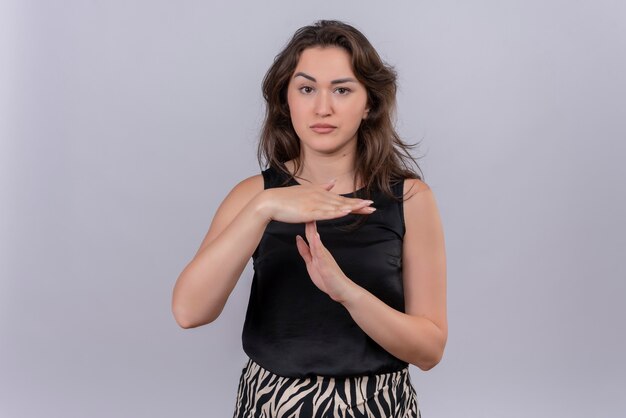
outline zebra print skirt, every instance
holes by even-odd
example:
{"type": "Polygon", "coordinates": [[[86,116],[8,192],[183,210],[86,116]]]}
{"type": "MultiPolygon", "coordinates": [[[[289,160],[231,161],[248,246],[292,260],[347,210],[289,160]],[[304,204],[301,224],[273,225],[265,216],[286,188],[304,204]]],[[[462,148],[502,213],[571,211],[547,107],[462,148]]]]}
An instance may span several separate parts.
{"type": "Polygon", "coordinates": [[[364,376],[341,378],[326,377],[298,378],[285,377],[276,375],[249,359],[241,374],[237,396],[234,418],[359,418],[364,417],[387,418],[421,418],[416,392],[411,383],[408,367],[396,372],[371,376],[364,376]]]}

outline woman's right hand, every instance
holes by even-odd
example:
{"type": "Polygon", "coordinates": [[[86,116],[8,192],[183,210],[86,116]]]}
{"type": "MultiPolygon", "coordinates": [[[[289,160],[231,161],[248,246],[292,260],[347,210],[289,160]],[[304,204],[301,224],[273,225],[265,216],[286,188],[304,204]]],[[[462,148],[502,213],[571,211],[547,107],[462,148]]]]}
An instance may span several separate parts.
{"type": "Polygon", "coordinates": [[[299,185],[267,189],[258,195],[263,214],[269,221],[273,220],[288,223],[304,223],[319,220],[333,219],[345,216],[350,213],[359,214],[372,214],[376,209],[370,206],[374,201],[355,198],[345,197],[330,191],[334,186],[334,182],[321,185],[299,185]]]}
{"type": "Polygon", "coordinates": [[[184,328],[191,328],[210,323],[218,317],[250,258],[258,245],[269,222],[273,220],[294,223],[305,223],[314,220],[322,220],[342,217],[349,213],[366,214],[373,212],[373,208],[369,208],[371,201],[344,197],[330,191],[334,187],[331,183],[322,186],[306,185],[265,189],[263,177],[259,174],[242,181],[234,187],[219,207],[209,229],[196,254],[177,279],[172,298],[172,311],[177,322],[184,328]]]}

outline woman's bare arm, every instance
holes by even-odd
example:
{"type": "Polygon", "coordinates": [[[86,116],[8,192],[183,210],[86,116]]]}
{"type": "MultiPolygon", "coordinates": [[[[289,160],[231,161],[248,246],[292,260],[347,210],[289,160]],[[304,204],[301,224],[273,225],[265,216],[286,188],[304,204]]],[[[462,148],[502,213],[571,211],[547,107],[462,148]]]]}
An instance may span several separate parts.
{"type": "Polygon", "coordinates": [[[373,202],[364,200],[344,197],[328,191],[333,188],[333,182],[323,186],[305,185],[278,188],[264,189],[262,175],[257,175],[243,181],[234,188],[219,207],[207,234],[195,256],[179,276],[174,287],[172,302],[172,311],[177,322],[182,328],[192,328],[207,324],[215,320],[221,313],[242,272],[257,246],[268,223],[272,220],[291,223],[299,223],[316,220],[337,218],[351,213],[370,213],[368,206],[373,202]]]}
{"type": "Polygon", "coordinates": [[[417,180],[406,180],[405,192],[413,186],[412,195],[404,204],[406,230],[403,247],[403,276],[405,300],[405,312],[397,311],[345,276],[323,244],[313,223],[307,224],[306,230],[309,246],[301,238],[297,238],[297,246],[307,265],[308,270],[314,283],[334,300],[344,305],[352,317],[364,332],[391,354],[424,370],[429,370],[441,360],[446,343],[448,331],[446,309],[446,265],[443,230],[433,193],[426,184],[417,180]]]}
{"type": "Polygon", "coordinates": [[[263,191],[263,179],[260,174],[249,178],[236,185],[219,207],[208,231],[196,254],[179,276],[174,287],[172,302],[172,311],[177,322],[182,328],[191,328],[207,324],[213,321],[219,316],[249,259],[257,246],[269,220],[261,212],[262,206],[256,197],[263,191]]]}

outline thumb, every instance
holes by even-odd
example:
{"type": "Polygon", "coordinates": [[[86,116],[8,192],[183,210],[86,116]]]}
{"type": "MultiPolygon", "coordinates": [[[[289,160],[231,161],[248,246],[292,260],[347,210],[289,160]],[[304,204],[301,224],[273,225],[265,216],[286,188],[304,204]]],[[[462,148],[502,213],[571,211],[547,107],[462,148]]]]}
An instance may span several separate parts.
{"type": "Polygon", "coordinates": [[[299,253],[304,260],[307,264],[312,261],[312,256],[309,248],[302,237],[298,234],[296,237],[296,245],[299,253]]]}
{"type": "Polygon", "coordinates": [[[328,191],[332,189],[335,185],[336,183],[336,179],[333,179],[328,182],[321,185],[324,189],[328,191]]]}

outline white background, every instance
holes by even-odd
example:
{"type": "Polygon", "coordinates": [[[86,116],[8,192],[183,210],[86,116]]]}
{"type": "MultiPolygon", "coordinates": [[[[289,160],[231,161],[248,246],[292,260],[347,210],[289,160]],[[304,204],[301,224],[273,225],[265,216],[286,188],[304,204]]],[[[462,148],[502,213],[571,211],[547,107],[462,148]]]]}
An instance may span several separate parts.
{"type": "Polygon", "coordinates": [[[1,1],[0,5],[0,417],[231,417],[239,375],[245,359],[240,338],[251,278],[247,268],[218,322],[192,330],[178,329],[169,309],[175,279],[196,251],[221,200],[239,180],[259,172],[254,153],[264,109],[259,88],[266,69],[296,29],[324,17],[344,20],[362,30],[381,54],[399,72],[398,129],[407,142],[422,141],[416,155],[440,206],[446,238],[448,262],[449,339],[443,361],[428,373],[410,367],[424,417],[622,417],[626,415],[625,257],[626,55],[626,4],[621,1],[402,1],[230,2],[188,1],[1,1]]]}

